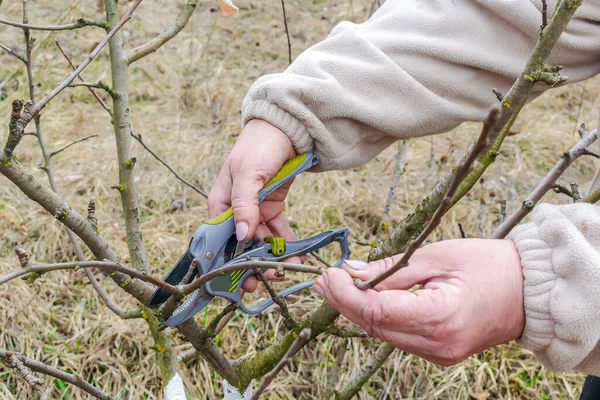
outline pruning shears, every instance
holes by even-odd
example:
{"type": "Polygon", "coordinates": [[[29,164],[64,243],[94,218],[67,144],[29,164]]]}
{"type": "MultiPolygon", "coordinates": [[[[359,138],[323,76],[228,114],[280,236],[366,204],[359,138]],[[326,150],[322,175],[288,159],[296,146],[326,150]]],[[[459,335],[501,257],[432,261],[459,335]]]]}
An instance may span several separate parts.
{"type": "MultiPolygon", "coordinates": [[[[255,240],[246,243],[237,241],[234,233],[235,229],[232,207],[219,215],[204,221],[196,230],[189,241],[188,248],[163,280],[173,285],[188,284],[198,277],[217,269],[254,259],[265,261],[280,261],[289,257],[310,253],[336,242],[340,245],[340,259],[331,267],[341,267],[343,261],[350,257],[347,228],[331,229],[306,239],[287,242],[282,237],[267,237],[262,243],[255,240]],[[195,259],[197,267],[191,274],[187,274],[195,259]]],[[[248,307],[241,301],[241,288],[245,280],[256,273],[253,269],[226,272],[207,282],[190,294],[165,323],[168,326],[177,326],[192,317],[206,307],[214,297],[220,296],[238,304],[241,311],[250,314],[258,314],[274,303],[271,297],[255,307],[248,307]]],[[[310,152],[301,154],[287,161],[273,178],[261,190],[258,195],[259,203],[295,176],[315,166],[319,161],[318,157],[310,152]]],[[[289,287],[277,293],[281,298],[312,286],[315,280],[309,280],[289,287]]],[[[163,289],[158,287],[147,305],[154,306],[164,303],[171,295],[163,289]]]]}

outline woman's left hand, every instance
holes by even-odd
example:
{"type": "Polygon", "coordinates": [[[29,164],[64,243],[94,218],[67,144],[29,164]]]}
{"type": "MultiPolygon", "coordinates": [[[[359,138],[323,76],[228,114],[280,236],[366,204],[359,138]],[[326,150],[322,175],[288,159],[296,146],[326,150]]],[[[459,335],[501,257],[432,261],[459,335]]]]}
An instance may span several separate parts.
{"type": "Polygon", "coordinates": [[[400,349],[440,365],[454,365],[473,354],[520,337],[524,327],[523,290],[523,278],[519,255],[512,241],[487,239],[460,239],[443,241],[426,246],[416,251],[410,260],[409,266],[400,270],[372,290],[361,290],[355,287],[352,277],[367,280],[374,277],[400,259],[400,255],[368,264],[360,261],[346,261],[342,269],[330,268],[316,280],[313,289],[322,296],[337,310],[348,319],[361,327],[373,336],[381,339],[400,349]],[[423,286],[413,291],[408,290],[417,284],[423,286]]]}

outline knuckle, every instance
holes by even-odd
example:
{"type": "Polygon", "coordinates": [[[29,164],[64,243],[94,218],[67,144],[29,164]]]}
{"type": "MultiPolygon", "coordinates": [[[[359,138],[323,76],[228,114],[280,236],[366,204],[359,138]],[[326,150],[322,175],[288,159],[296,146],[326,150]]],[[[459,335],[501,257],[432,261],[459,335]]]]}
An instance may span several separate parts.
{"type": "Polygon", "coordinates": [[[362,328],[371,336],[379,338],[380,336],[380,325],[383,320],[384,316],[384,312],[382,308],[380,303],[375,301],[370,301],[362,308],[361,312],[361,316],[365,324],[362,328]]]}

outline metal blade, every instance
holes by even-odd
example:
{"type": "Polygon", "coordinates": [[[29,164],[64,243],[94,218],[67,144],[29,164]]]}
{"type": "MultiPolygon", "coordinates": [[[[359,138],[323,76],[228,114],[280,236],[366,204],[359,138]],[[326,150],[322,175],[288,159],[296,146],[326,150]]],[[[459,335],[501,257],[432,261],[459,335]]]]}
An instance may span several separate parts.
{"type": "MultiPolygon", "coordinates": [[[[187,273],[194,258],[188,250],[184,254],[173,267],[164,279],[164,281],[172,285],[177,285],[181,283],[185,284],[189,282],[181,282],[187,273]]],[[[161,304],[167,300],[171,295],[162,288],[158,288],[154,293],[148,304],[150,306],[155,306],[161,304]]],[[[191,277],[190,282],[196,276],[197,271],[194,271],[191,277]]]]}
{"type": "Polygon", "coordinates": [[[233,258],[235,258],[242,253],[245,249],[245,245],[246,243],[242,241],[239,241],[237,244],[234,254],[233,258]]]}
{"type": "Polygon", "coordinates": [[[204,308],[214,297],[207,292],[206,291],[204,285],[201,288],[195,291],[186,299],[184,303],[179,306],[165,323],[166,326],[175,326],[179,325],[195,315],[198,312],[204,308]]]}

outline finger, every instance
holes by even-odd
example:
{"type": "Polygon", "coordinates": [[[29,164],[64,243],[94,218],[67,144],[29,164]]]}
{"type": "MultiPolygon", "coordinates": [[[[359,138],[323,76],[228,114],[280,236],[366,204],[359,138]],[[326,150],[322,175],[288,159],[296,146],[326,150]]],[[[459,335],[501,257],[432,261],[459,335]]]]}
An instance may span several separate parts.
{"type": "Polygon", "coordinates": [[[231,177],[229,171],[229,164],[227,161],[221,169],[215,182],[208,195],[208,210],[209,218],[213,218],[225,211],[231,206],[231,177]]]}
{"type": "Polygon", "coordinates": [[[235,223],[236,237],[238,241],[246,241],[253,237],[259,224],[259,219],[258,194],[270,177],[267,172],[258,166],[248,166],[237,171],[235,175],[232,174],[231,201],[235,223]]]}
{"type": "Polygon", "coordinates": [[[283,213],[279,213],[278,215],[271,219],[266,221],[266,225],[274,235],[282,237],[288,241],[293,241],[298,239],[296,235],[291,228],[289,222],[287,218],[283,213]]]}
{"type": "Polygon", "coordinates": [[[394,329],[400,332],[418,334],[430,334],[430,329],[436,322],[445,320],[448,314],[435,291],[430,289],[421,290],[414,293],[402,290],[394,290],[378,291],[357,289],[351,276],[342,270],[330,268],[314,283],[321,288],[324,296],[333,307],[348,319],[363,327],[367,332],[376,334],[379,329],[394,329]]]}
{"type": "MultiPolygon", "coordinates": [[[[400,269],[375,287],[374,289],[379,291],[384,290],[407,290],[416,285],[423,284],[432,279],[446,275],[447,269],[443,268],[442,264],[435,262],[429,257],[423,256],[422,252],[419,256],[416,252],[409,261],[409,265],[400,269]]],[[[342,266],[343,269],[354,278],[366,281],[373,279],[388,270],[394,267],[401,259],[403,254],[397,255],[368,263],[358,260],[346,260],[342,266]]]]}

